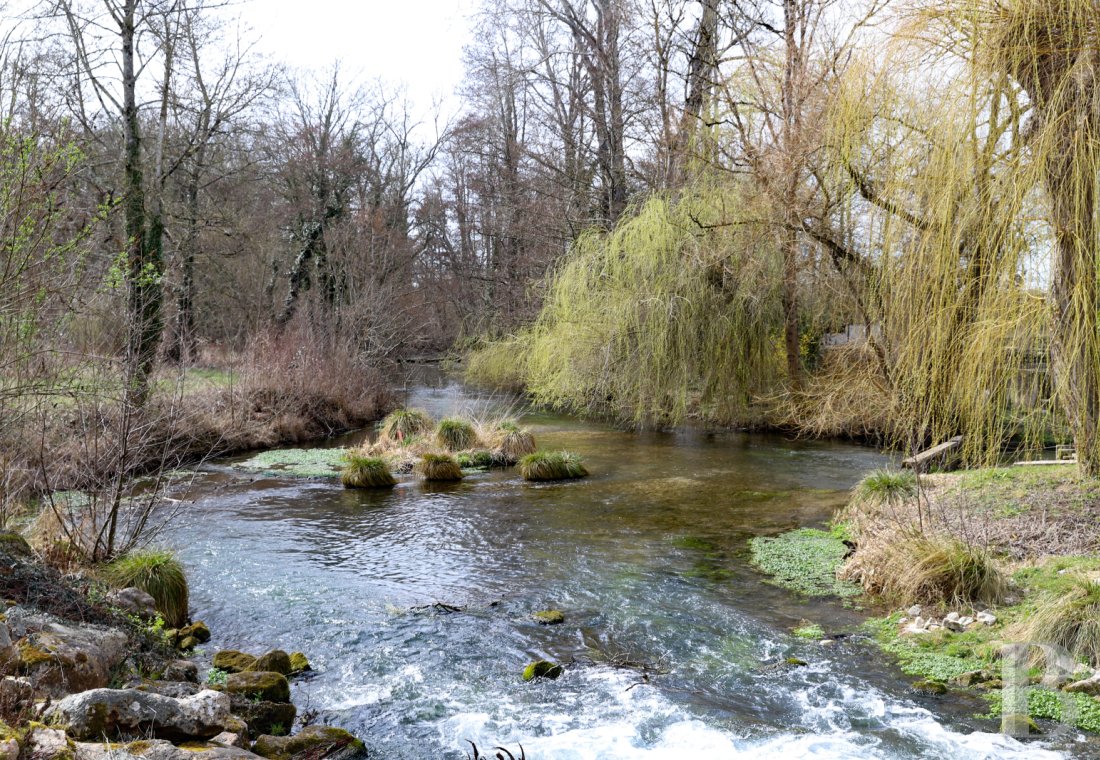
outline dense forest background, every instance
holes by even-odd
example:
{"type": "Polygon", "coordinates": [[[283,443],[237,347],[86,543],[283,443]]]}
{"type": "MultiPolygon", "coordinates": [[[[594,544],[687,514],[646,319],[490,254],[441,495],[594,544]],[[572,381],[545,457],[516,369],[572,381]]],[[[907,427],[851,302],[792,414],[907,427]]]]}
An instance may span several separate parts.
{"type": "Polygon", "coordinates": [[[384,367],[395,361],[444,352],[468,358],[468,375],[482,383],[525,388],[537,402],[659,426],[694,418],[710,423],[780,427],[803,434],[867,436],[909,450],[962,433],[967,460],[989,463],[1010,445],[1032,450],[1072,441],[1085,471],[1100,469],[1100,351],[1096,209],[1100,9],[1084,0],[497,0],[477,11],[459,117],[423,118],[397,86],[354,81],[335,64],[322,76],[291,71],[259,56],[218,4],[204,0],[55,0],[10,23],[0,59],[0,454],[6,461],[2,499],[92,480],[109,493],[135,472],[193,453],[295,440],[363,422],[385,405],[384,367]]]}

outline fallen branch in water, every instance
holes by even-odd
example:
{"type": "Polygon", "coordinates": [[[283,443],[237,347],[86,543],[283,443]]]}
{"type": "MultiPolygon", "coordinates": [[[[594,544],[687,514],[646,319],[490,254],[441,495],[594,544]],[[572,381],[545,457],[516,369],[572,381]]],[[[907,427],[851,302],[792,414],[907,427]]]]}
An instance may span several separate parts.
{"type": "MultiPolygon", "coordinates": [[[[518,758],[505,748],[498,746],[492,749],[498,753],[495,756],[496,760],[526,760],[525,752],[521,744],[519,746],[520,755],[518,758]]],[[[474,753],[472,757],[467,753],[468,760],[481,760],[488,757],[481,755],[475,743],[470,740],[465,740],[470,743],[474,753]]]]}

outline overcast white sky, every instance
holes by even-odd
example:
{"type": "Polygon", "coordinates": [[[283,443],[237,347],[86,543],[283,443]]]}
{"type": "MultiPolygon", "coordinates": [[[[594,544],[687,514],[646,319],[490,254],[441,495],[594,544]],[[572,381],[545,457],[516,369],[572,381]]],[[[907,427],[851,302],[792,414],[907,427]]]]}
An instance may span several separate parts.
{"type": "Polygon", "coordinates": [[[391,83],[405,83],[417,109],[423,111],[430,107],[434,99],[449,97],[462,77],[462,47],[470,41],[469,16],[477,7],[476,0],[302,0],[242,0],[230,10],[261,37],[259,47],[273,59],[293,66],[323,70],[339,59],[349,77],[368,79],[380,77],[391,83]]]}

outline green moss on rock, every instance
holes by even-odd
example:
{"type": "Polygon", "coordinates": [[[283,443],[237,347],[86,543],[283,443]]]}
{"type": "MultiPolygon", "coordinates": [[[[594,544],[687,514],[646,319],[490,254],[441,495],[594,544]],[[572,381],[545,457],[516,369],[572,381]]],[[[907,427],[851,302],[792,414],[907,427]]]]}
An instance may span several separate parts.
{"type": "Polygon", "coordinates": [[[230,673],[237,673],[247,671],[253,668],[258,658],[249,654],[234,650],[223,650],[215,653],[212,663],[214,668],[230,673]]]}
{"type": "Polygon", "coordinates": [[[225,689],[228,693],[243,695],[256,698],[260,700],[274,702],[290,702],[290,696],[289,683],[283,674],[275,672],[257,672],[249,671],[230,674],[226,680],[225,689]]]}
{"type": "Polygon", "coordinates": [[[559,610],[551,609],[534,612],[532,616],[535,621],[543,625],[554,625],[563,623],[565,619],[564,614],[559,610]]]}
{"type": "Polygon", "coordinates": [[[301,652],[294,652],[289,655],[291,667],[291,673],[299,673],[313,670],[312,669],[311,665],[305,654],[301,652]]]}
{"type": "Polygon", "coordinates": [[[209,641],[211,637],[211,632],[208,626],[203,621],[195,621],[195,622],[180,629],[179,634],[182,638],[191,637],[195,638],[200,643],[205,643],[209,641]]]}
{"type": "Polygon", "coordinates": [[[538,660],[527,665],[523,672],[523,681],[528,682],[539,678],[556,679],[564,672],[560,665],[543,660],[538,660]]]}
{"type": "Polygon", "coordinates": [[[284,650],[273,650],[258,658],[254,664],[247,669],[250,671],[269,672],[273,672],[288,676],[294,670],[290,656],[284,650]]]}
{"type": "MultiPolygon", "coordinates": [[[[293,736],[279,737],[267,735],[258,737],[253,748],[254,753],[272,760],[288,760],[292,757],[308,752],[312,756],[327,756],[337,750],[350,749],[365,754],[365,745],[349,732],[335,727],[314,725],[305,728],[299,733],[293,736]]],[[[347,753],[341,753],[342,757],[347,757],[347,753]]]]}

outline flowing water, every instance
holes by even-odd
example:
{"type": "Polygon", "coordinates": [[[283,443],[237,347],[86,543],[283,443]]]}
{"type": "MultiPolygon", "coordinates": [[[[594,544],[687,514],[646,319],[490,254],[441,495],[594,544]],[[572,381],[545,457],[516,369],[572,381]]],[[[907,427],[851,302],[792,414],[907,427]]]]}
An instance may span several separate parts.
{"type": "MultiPolygon", "coordinates": [[[[884,462],[873,450],[850,445],[735,433],[628,433],[598,424],[539,414],[524,419],[544,448],[566,448],[584,455],[593,476],[580,482],[528,485],[512,469],[472,475],[460,484],[430,487],[407,479],[390,492],[344,491],[338,483],[255,478],[226,467],[212,467],[193,484],[194,505],[169,537],[189,567],[193,613],[215,631],[207,653],[223,647],[259,652],[275,647],[306,652],[318,672],[295,686],[295,703],[365,738],[373,758],[465,758],[472,740],[484,751],[498,744],[535,759],[801,757],[1044,757],[1055,751],[1000,736],[993,721],[972,718],[986,706],[976,699],[917,697],[904,677],[856,633],[861,617],[834,601],[808,601],[769,585],[748,566],[748,538],[825,522],[861,473],[884,462]],[[521,669],[537,657],[563,662],[567,669],[559,680],[522,683],[521,669]],[[821,622],[829,632],[855,633],[828,647],[790,634],[802,618],[821,622]],[[528,616],[547,607],[565,611],[565,624],[541,627],[528,616]],[[806,668],[781,666],[792,655],[810,663],[806,668]]],[[[413,388],[409,402],[438,416],[487,404],[452,383],[413,388]]]]}

